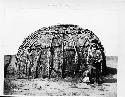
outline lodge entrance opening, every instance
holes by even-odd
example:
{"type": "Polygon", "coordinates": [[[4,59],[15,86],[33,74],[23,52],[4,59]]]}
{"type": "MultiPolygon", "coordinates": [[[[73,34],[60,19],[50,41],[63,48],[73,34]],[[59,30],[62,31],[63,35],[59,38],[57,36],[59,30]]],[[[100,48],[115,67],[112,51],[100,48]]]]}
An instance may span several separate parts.
{"type": "Polygon", "coordinates": [[[62,77],[65,78],[67,76],[73,76],[75,73],[76,68],[77,70],[76,65],[77,67],[75,60],[75,55],[76,53],[74,49],[65,49],[63,53],[64,53],[63,59],[64,57],[64,59],[62,67],[62,77]]]}

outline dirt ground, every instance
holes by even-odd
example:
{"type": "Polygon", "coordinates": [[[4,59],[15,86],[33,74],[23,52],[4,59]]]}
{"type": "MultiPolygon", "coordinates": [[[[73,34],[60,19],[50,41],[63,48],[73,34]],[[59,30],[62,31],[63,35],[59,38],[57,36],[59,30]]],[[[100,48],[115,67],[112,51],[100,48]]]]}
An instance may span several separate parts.
{"type": "Polygon", "coordinates": [[[77,81],[70,78],[60,79],[58,79],[58,80],[54,78],[48,79],[47,78],[45,79],[41,78],[37,79],[29,79],[31,80],[25,79],[9,79],[5,78],[4,83],[4,94],[7,95],[19,95],[42,96],[87,96],[104,97],[117,97],[117,66],[116,62],[109,60],[111,61],[107,61],[107,64],[109,73],[104,79],[104,83],[101,85],[94,84],[92,85],[84,83],[77,79],[77,81]]]}
{"type": "Polygon", "coordinates": [[[103,83],[103,84],[99,86],[95,84],[96,85],[88,85],[85,83],[76,83],[72,81],[69,81],[68,77],[67,79],[61,80],[49,79],[51,80],[45,79],[30,79],[32,80],[24,79],[18,79],[12,80],[6,79],[6,83],[8,81],[10,82],[10,84],[8,87],[10,87],[10,90],[7,92],[6,90],[7,95],[8,94],[11,95],[29,95],[36,96],[34,95],[39,96],[65,96],[63,95],[70,96],[91,96],[102,97],[100,96],[107,97],[116,97],[117,93],[117,83],[103,83]]]}

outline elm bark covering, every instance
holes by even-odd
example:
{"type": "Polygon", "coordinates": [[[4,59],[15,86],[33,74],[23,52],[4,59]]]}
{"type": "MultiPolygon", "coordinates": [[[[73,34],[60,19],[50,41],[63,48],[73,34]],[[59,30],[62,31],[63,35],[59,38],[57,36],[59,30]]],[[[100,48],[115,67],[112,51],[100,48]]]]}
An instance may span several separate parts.
{"type": "Polygon", "coordinates": [[[99,64],[101,68],[99,69],[102,74],[104,75],[105,73],[106,65],[106,61],[105,57],[104,48],[99,39],[93,32],[87,29],[83,29],[76,25],[72,25],[68,24],[70,25],[58,25],[47,27],[42,28],[36,31],[30,35],[26,38],[24,40],[21,46],[19,47],[18,52],[16,55],[19,61],[16,63],[20,64],[22,59],[25,57],[25,60],[29,61],[30,64],[29,68],[27,65],[27,69],[30,68],[34,68],[32,69],[36,71],[36,77],[38,77],[40,75],[45,76],[49,76],[50,79],[51,75],[58,75],[61,73],[63,78],[66,77],[66,72],[79,73],[80,71],[84,71],[85,67],[86,69],[88,65],[96,66],[94,64],[98,63],[99,64]],[[25,56],[29,56],[29,58],[27,57],[25,56]]]}

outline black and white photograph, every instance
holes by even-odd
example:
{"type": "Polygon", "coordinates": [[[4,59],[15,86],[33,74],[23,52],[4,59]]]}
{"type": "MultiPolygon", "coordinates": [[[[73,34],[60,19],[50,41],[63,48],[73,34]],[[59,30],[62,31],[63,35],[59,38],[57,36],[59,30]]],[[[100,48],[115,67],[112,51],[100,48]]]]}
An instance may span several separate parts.
{"type": "MultiPolygon", "coordinates": [[[[125,1],[111,0],[97,0],[93,1],[89,0],[43,0],[14,0],[11,1],[7,0],[1,2],[0,10],[2,14],[0,15],[1,25],[0,45],[1,61],[1,72],[0,79],[1,95],[8,96],[48,96],[72,96],[95,97],[121,97],[124,95],[117,92],[120,87],[118,81],[120,77],[118,73],[120,72],[119,67],[119,53],[123,53],[118,49],[123,49],[120,44],[119,44],[123,37],[120,33],[122,32],[119,28],[123,27],[121,22],[125,14],[123,14],[124,10],[125,1]]],[[[123,67],[120,71],[124,72],[123,67]]],[[[125,89],[121,87],[121,90],[125,89]]]]}

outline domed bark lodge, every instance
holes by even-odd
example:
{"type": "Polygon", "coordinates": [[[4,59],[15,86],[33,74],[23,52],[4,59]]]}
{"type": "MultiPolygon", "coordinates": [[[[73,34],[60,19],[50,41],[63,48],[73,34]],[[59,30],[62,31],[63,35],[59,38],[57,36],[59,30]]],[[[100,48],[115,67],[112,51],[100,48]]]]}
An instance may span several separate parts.
{"type": "Polygon", "coordinates": [[[98,37],[91,31],[87,29],[83,29],[76,25],[72,25],[68,24],[70,25],[58,25],[47,27],[42,28],[36,31],[30,35],[26,38],[25,39],[20,47],[19,46],[18,53],[16,54],[18,69],[19,77],[23,77],[22,76],[35,78],[46,77],[50,78],[53,77],[60,77],[64,78],[68,76],[73,77],[77,75],[78,76],[84,76],[83,74],[87,71],[88,71],[87,75],[89,76],[90,80],[94,80],[95,81],[99,80],[100,77],[105,75],[106,65],[106,59],[103,46],[102,45],[98,37]]]}

